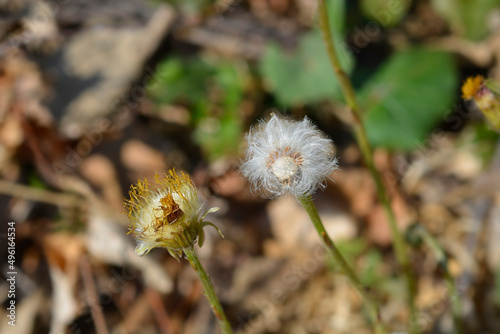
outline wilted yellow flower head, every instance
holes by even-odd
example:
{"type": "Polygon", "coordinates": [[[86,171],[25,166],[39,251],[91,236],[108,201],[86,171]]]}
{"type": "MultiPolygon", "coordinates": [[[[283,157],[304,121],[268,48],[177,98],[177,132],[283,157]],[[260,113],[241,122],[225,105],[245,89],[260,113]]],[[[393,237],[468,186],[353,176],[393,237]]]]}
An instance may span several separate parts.
{"type": "Polygon", "coordinates": [[[152,187],[147,180],[139,180],[129,191],[130,199],[124,201],[128,216],[131,221],[130,231],[137,239],[136,253],[141,256],[147,254],[152,248],[163,247],[167,249],[171,255],[177,259],[182,255],[182,250],[195,244],[197,240],[201,248],[204,240],[204,233],[203,228],[207,225],[213,226],[218,230],[212,223],[202,221],[208,213],[217,211],[219,208],[211,208],[200,217],[202,205],[198,197],[197,191],[190,178],[187,174],[183,173],[179,176],[174,170],[170,170],[168,175],[161,176],[155,175],[156,184],[152,187]]]}
{"type": "Polygon", "coordinates": [[[483,77],[479,75],[478,76],[472,77],[467,78],[462,87],[462,97],[467,100],[472,99],[474,98],[484,84],[484,77],[483,77]]]}
{"type": "Polygon", "coordinates": [[[486,79],[481,76],[474,77],[469,77],[462,86],[462,97],[467,100],[473,100],[479,109],[484,115],[492,126],[494,128],[498,131],[500,130],[500,101],[498,93],[498,85],[490,80],[486,79]]]}

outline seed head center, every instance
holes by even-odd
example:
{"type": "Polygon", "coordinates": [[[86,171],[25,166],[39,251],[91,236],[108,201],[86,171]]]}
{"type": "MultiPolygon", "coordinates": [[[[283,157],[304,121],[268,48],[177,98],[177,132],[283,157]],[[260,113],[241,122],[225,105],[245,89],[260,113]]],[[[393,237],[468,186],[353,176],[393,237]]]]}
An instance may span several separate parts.
{"type": "Polygon", "coordinates": [[[292,178],[297,172],[299,168],[296,159],[289,156],[284,156],[275,160],[271,167],[274,174],[280,181],[286,181],[292,178]]]}

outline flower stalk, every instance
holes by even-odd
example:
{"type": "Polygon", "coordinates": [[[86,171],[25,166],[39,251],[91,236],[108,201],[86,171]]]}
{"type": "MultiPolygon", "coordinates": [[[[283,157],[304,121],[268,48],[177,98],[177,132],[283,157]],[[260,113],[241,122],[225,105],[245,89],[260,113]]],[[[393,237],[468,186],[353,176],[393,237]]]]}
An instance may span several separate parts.
{"type": "Polygon", "coordinates": [[[414,334],[419,333],[417,323],[417,312],[415,304],[416,288],[416,282],[410,264],[408,251],[402,234],[397,225],[394,213],[389,200],[388,193],[382,181],[380,174],[375,166],[373,158],[373,150],[369,142],[362,120],[354,89],[350,78],[342,68],[335,47],[329,21],[326,0],[318,0],[319,19],[319,23],[330,62],[339,81],[347,105],[351,111],[354,119],[353,130],[364,160],[367,165],[376,184],[378,198],[383,206],[386,215],[388,220],[392,236],[397,260],[406,277],[408,293],[408,303],[410,314],[410,333],[414,334]]]}
{"type": "Polygon", "coordinates": [[[217,296],[213,285],[208,274],[207,274],[197,256],[192,246],[183,249],[184,254],[196,273],[203,286],[205,295],[219,324],[220,327],[223,334],[232,334],[233,332],[230,324],[228,321],[217,296]]]}
{"type": "Polygon", "coordinates": [[[443,270],[445,282],[450,295],[452,318],[453,316],[454,330],[454,334],[463,334],[462,309],[460,297],[460,292],[457,288],[455,281],[449,269],[447,255],[438,241],[422,224],[415,224],[409,229],[412,235],[413,234],[420,240],[422,240],[435,256],[439,267],[443,270]]]}
{"type": "Polygon", "coordinates": [[[363,285],[355,273],[349,265],[327,233],[327,232],[323,224],[313,201],[311,195],[307,195],[297,198],[309,216],[315,228],[328,251],[334,258],[350,281],[359,293],[367,306],[370,319],[374,326],[374,333],[379,334],[383,334],[387,332],[383,325],[381,318],[378,304],[374,298],[371,295],[367,287],[363,285]]]}

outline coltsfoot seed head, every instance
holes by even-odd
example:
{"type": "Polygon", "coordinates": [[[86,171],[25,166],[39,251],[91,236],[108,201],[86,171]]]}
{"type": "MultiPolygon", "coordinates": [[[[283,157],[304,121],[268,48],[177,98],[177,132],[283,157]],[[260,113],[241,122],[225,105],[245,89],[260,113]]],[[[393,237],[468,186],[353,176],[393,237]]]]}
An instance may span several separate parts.
{"type": "Polygon", "coordinates": [[[200,216],[202,206],[195,187],[187,174],[183,173],[179,176],[173,169],[162,177],[155,175],[156,184],[152,187],[147,180],[140,180],[129,190],[130,200],[124,199],[125,210],[131,222],[130,231],[137,239],[136,253],[141,256],[147,254],[152,248],[163,247],[167,249],[171,255],[178,259],[181,255],[184,248],[193,246],[198,239],[200,247],[204,240],[203,227],[207,225],[215,226],[211,223],[202,221],[207,214],[218,210],[218,208],[212,208],[200,216]]]}
{"type": "Polygon", "coordinates": [[[273,196],[280,196],[289,193],[297,197],[311,194],[319,187],[325,187],[325,181],[338,166],[334,153],[332,141],[326,138],[321,131],[317,129],[307,117],[300,121],[288,120],[273,114],[268,122],[263,122],[250,130],[246,137],[248,145],[246,157],[241,167],[241,172],[252,184],[254,189],[263,194],[273,196]]]}

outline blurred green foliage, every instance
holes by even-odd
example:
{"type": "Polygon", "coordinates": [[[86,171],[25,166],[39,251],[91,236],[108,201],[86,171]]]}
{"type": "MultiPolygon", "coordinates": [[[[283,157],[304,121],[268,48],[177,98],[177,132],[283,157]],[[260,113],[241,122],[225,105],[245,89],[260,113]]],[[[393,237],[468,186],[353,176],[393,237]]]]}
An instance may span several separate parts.
{"type": "Polygon", "coordinates": [[[366,112],[364,119],[370,141],[375,145],[392,149],[409,150],[416,148],[423,142],[434,126],[449,113],[457,94],[458,80],[452,56],[447,53],[430,51],[423,49],[409,49],[395,54],[386,61],[362,89],[359,95],[361,105],[366,112]]]}
{"type": "Polygon", "coordinates": [[[459,148],[463,146],[472,145],[474,146],[474,153],[479,157],[482,164],[485,167],[489,165],[494,157],[497,144],[500,137],[499,133],[491,129],[491,126],[486,121],[480,122],[473,122],[461,131],[461,135],[457,143],[457,147],[459,148]]]}
{"type": "Polygon", "coordinates": [[[193,140],[200,145],[209,160],[213,160],[228,154],[236,154],[241,141],[243,132],[240,111],[240,105],[243,98],[245,82],[245,74],[233,63],[220,60],[195,58],[191,59],[184,59],[177,57],[169,57],[158,66],[157,71],[162,74],[159,78],[160,83],[150,90],[150,96],[158,105],[174,104],[183,106],[190,111],[190,122],[193,127],[193,140]]]}
{"type": "Polygon", "coordinates": [[[500,0],[432,0],[433,7],[440,16],[445,19],[452,29],[464,37],[471,40],[477,41],[482,39],[487,35],[488,27],[489,15],[492,14],[494,9],[500,9],[500,0]]]}
{"type": "Polygon", "coordinates": [[[367,286],[375,286],[379,282],[383,280],[383,274],[380,269],[383,268],[383,258],[380,252],[375,248],[370,248],[365,255],[361,266],[360,267],[360,280],[367,286]]]}
{"type": "MultiPolygon", "coordinates": [[[[376,146],[399,150],[410,150],[420,146],[428,134],[451,109],[457,94],[458,80],[453,58],[450,54],[430,51],[420,48],[412,48],[396,53],[386,60],[372,77],[367,79],[359,93],[359,100],[363,110],[366,111],[365,123],[371,142],[376,146]]],[[[260,72],[277,101],[284,106],[293,106],[311,104],[330,99],[341,100],[343,99],[337,78],[332,69],[319,31],[315,30],[302,36],[297,50],[287,53],[274,44],[268,47],[260,63],[260,72]]],[[[344,28],[345,6],[343,1],[329,1],[333,34],[344,70],[350,75],[354,68],[354,59],[343,39],[341,32],[344,28]]],[[[377,14],[386,26],[397,24],[405,16],[411,1],[392,1],[378,0],[364,5],[364,10],[377,14]]]]}
{"type": "Polygon", "coordinates": [[[181,10],[186,13],[190,13],[194,14],[198,13],[203,12],[206,7],[207,9],[207,6],[214,6],[214,0],[154,0],[152,1],[164,2],[168,3],[181,10]]]}
{"type": "MultiPolygon", "coordinates": [[[[448,115],[458,97],[458,74],[452,54],[427,50],[423,48],[410,47],[402,51],[396,51],[387,59],[382,59],[382,65],[369,77],[365,78],[358,92],[358,99],[364,114],[364,120],[370,140],[374,146],[406,151],[414,149],[421,145],[431,131],[448,115]]],[[[161,104],[181,104],[190,110],[195,142],[200,144],[210,159],[237,152],[238,144],[242,137],[242,123],[239,111],[245,88],[243,75],[226,61],[189,60],[173,57],[164,61],[159,71],[169,73],[168,78],[151,94],[155,101],[161,104]]],[[[257,66],[265,86],[281,108],[316,104],[323,101],[343,99],[338,80],[331,67],[319,29],[316,27],[300,36],[297,48],[292,51],[283,49],[275,44],[268,45],[257,66]]],[[[500,0],[431,0],[431,6],[450,26],[452,31],[472,40],[484,38],[487,33],[487,19],[492,10],[500,6],[500,0]]],[[[360,15],[374,20],[387,29],[397,26],[404,20],[413,4],[412,0],[362,0],[356,5],[349,4],[351,14],[354,6],[360,15]]],[[[344,40],[346,28],[346,0],[327,0],[332,30],[344,70],[351,75],[355,74],[355,59],[344,40]]],[[[195,6],[193,1],[184,2],[172,0],[168,1],[182,7],[195,6]]],[[[204,1],[202,6],[215,6],[211,1],[204,1]]],[[[381,27],[381,35],[387,34],[381,27]]]]}
{"type": "Polygon", "coordinates": [[[40,189],[48,189],[47,184],[41,179],[39,174],[36,171],[32,170],[28,170],[26,174],[27,178],[27,181],[30,187],[40,189]]]}
{"type": "Polygon", "coordinates": [[[409,9],[412,2],[411,0],[362,0],[360,4],[363,14],[367,17],[374,20],[381,25],[385,27],[391,27],[397,25],[404,17],[408,12],[409,9]]]}
{"type": "MultiPolygon", "coordinates": [[[[305,34],[301,39],[299,47],[294,53],[287,53],[274,44],[268,47],[260,63],[260,71],[266,82],[279,103],[286,106],[310,104],[331,98],[340,99],[342,95],[337,77],[334,74],[332,69],[319,30],[305,34]]],[[[343,51],[341,61],[344,69],[347,73],[351,73],[354,64],[351,55],[343,51]]],[[[336,46],[340,48],[343,46],[339,41],[336,46]]]]}
{"type": "MultiPolygon", "coordinates": [[[[302,36],[298,48],[293,52],[286,52],[278,46],[273,44],[268,46],[260,62],[260,72],[269,89],[274,95],[279,103],[285,106],[311,104],[332,98],[341,99],[342,95],[338,81],[332,70],[320,31],[316,29],[302,36]]],[[[327,2],[329,9],[329,13],[332,31],[334,35],[342,66],[346,72],[350,74],[354,67],[354,59],[348,50],[341,32],[344,28],[345,16],[345,4],[343,0],[332,0],[327,2]]]]}
{"type": "MultiPolygon", "coordinates": [[[[348,263],[355,267],[360,279],[362,283],[368,286],[374,287],[382,281],[384,276],[383,271],[384,267],[382,254],[376,249],[370,246],[370,244],[364,239],[359,238],[346,241],[338,241],[336,244],[339,250],[345,258],[348,263]]],[[[327,259],[326,264],[332,271],[341,271],[341,268],[331,255],[327,259]]]]}

